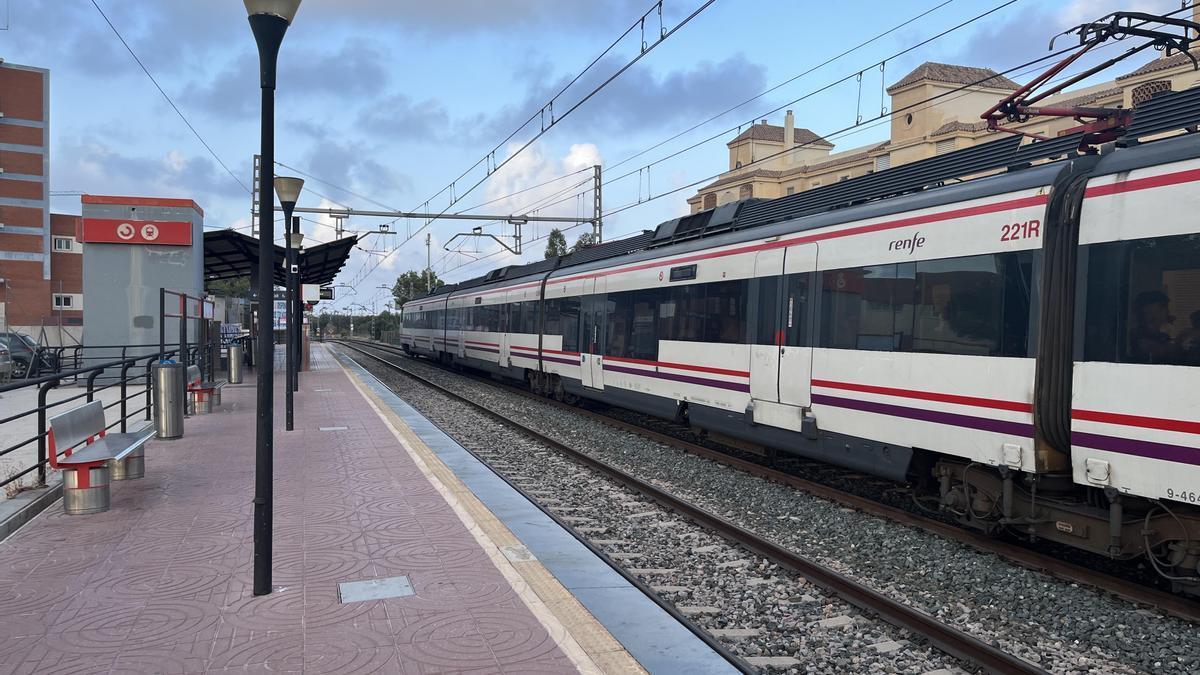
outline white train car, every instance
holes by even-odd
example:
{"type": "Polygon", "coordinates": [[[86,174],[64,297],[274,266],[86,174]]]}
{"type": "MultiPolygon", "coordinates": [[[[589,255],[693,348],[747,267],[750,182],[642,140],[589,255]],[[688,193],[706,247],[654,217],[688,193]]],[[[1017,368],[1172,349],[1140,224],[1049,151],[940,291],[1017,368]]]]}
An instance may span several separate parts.
{"type": "Polygon", "coordinates": [[[608,243],[606,250],[502,270],[405,306],[406,348],[528,382],[535,391],[566,400],[583,397],[679,420],[732,443],[813,458],[926,488],[965,523],[989,532],[1005,530],[1055,540],[1122,559],[1147,554],[1156,567],[1200,582],[1200,407],[1200,156],[1200,137],[1188,135],[798,217],[787,217],[786,200],[739,202],[671,221],[633,241],[608,243]],[[408,328],[410,306],[420,316],[438,306],[449,310],[429,335],[408,328]]]}

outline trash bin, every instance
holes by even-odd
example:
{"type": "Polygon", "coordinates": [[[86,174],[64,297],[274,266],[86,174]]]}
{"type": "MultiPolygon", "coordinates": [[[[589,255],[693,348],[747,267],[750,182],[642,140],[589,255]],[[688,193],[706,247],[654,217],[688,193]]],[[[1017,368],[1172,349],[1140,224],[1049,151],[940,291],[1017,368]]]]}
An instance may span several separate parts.
{"type": "Polygon", "coordinates": [[[235,343],[228,346],[228,377],[227,379],[229,384],[240,384],[242,381],[243,357],[243,349],[241,345],[235,343]]]}
{"type": "Polygon", "coordinates": [[[184,431],[185,379],[185,370],[183,364],[173,361],[164,361],[153,364],[153,405],[157,439],[169,439],[181,437],[184,431]]]}

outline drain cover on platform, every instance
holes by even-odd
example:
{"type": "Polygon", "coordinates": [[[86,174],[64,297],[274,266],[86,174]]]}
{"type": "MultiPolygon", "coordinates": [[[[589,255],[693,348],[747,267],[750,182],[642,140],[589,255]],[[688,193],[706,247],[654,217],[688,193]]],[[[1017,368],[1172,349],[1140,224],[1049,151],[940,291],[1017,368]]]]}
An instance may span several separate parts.
{"type": "Polygon", "coordinates": [[[342,604],[353,602],[401,597],[414,595],[414,591],[410,582],[406,576],[393,577],[369,580],[339,583],[339,594],[342,604]]]}

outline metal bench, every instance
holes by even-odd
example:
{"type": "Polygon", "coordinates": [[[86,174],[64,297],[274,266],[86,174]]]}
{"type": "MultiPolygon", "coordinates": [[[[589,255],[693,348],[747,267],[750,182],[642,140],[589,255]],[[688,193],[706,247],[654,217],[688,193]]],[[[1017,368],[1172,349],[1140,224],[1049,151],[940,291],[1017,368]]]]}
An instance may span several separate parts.
{"type": "Polygon", "coordinates": [[[193,414],[206,414],[212,412],[212,407],[221,405],[221,390],[226,383],[224,380],[209,382],[203,381],[199,367],[194,364],[187,367],[186,377],[189,405],[193,414]]]}
{"type": "Polygon", "coordinates": [[[50,418],[48,431],[49,461],[52,468],[63,472],[63,501],[65,513],[79,515],[108,511],[110,505],[109,480],[127,480],[144,477],[144,445],[153,435],[153,426],[147,423],[132,433],[108,433],[106,429],[104,407],[102,401],[95,401],[50,418]],[[63,457],[59,457],[59,448],[65,449],[63,457]]]}

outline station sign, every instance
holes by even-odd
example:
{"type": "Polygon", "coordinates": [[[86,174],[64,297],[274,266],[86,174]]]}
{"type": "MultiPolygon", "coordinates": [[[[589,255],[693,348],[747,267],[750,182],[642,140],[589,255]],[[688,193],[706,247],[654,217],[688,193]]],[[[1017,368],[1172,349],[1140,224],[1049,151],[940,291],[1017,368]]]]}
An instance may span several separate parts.
{"type": "Polygon", "coordinates": [[[84,217],[82,223],[79,240],[85,243],[96,243],[188,246],[192,245],[192,223],[180,221],[155,221],[88,218],[84,217]]]}

